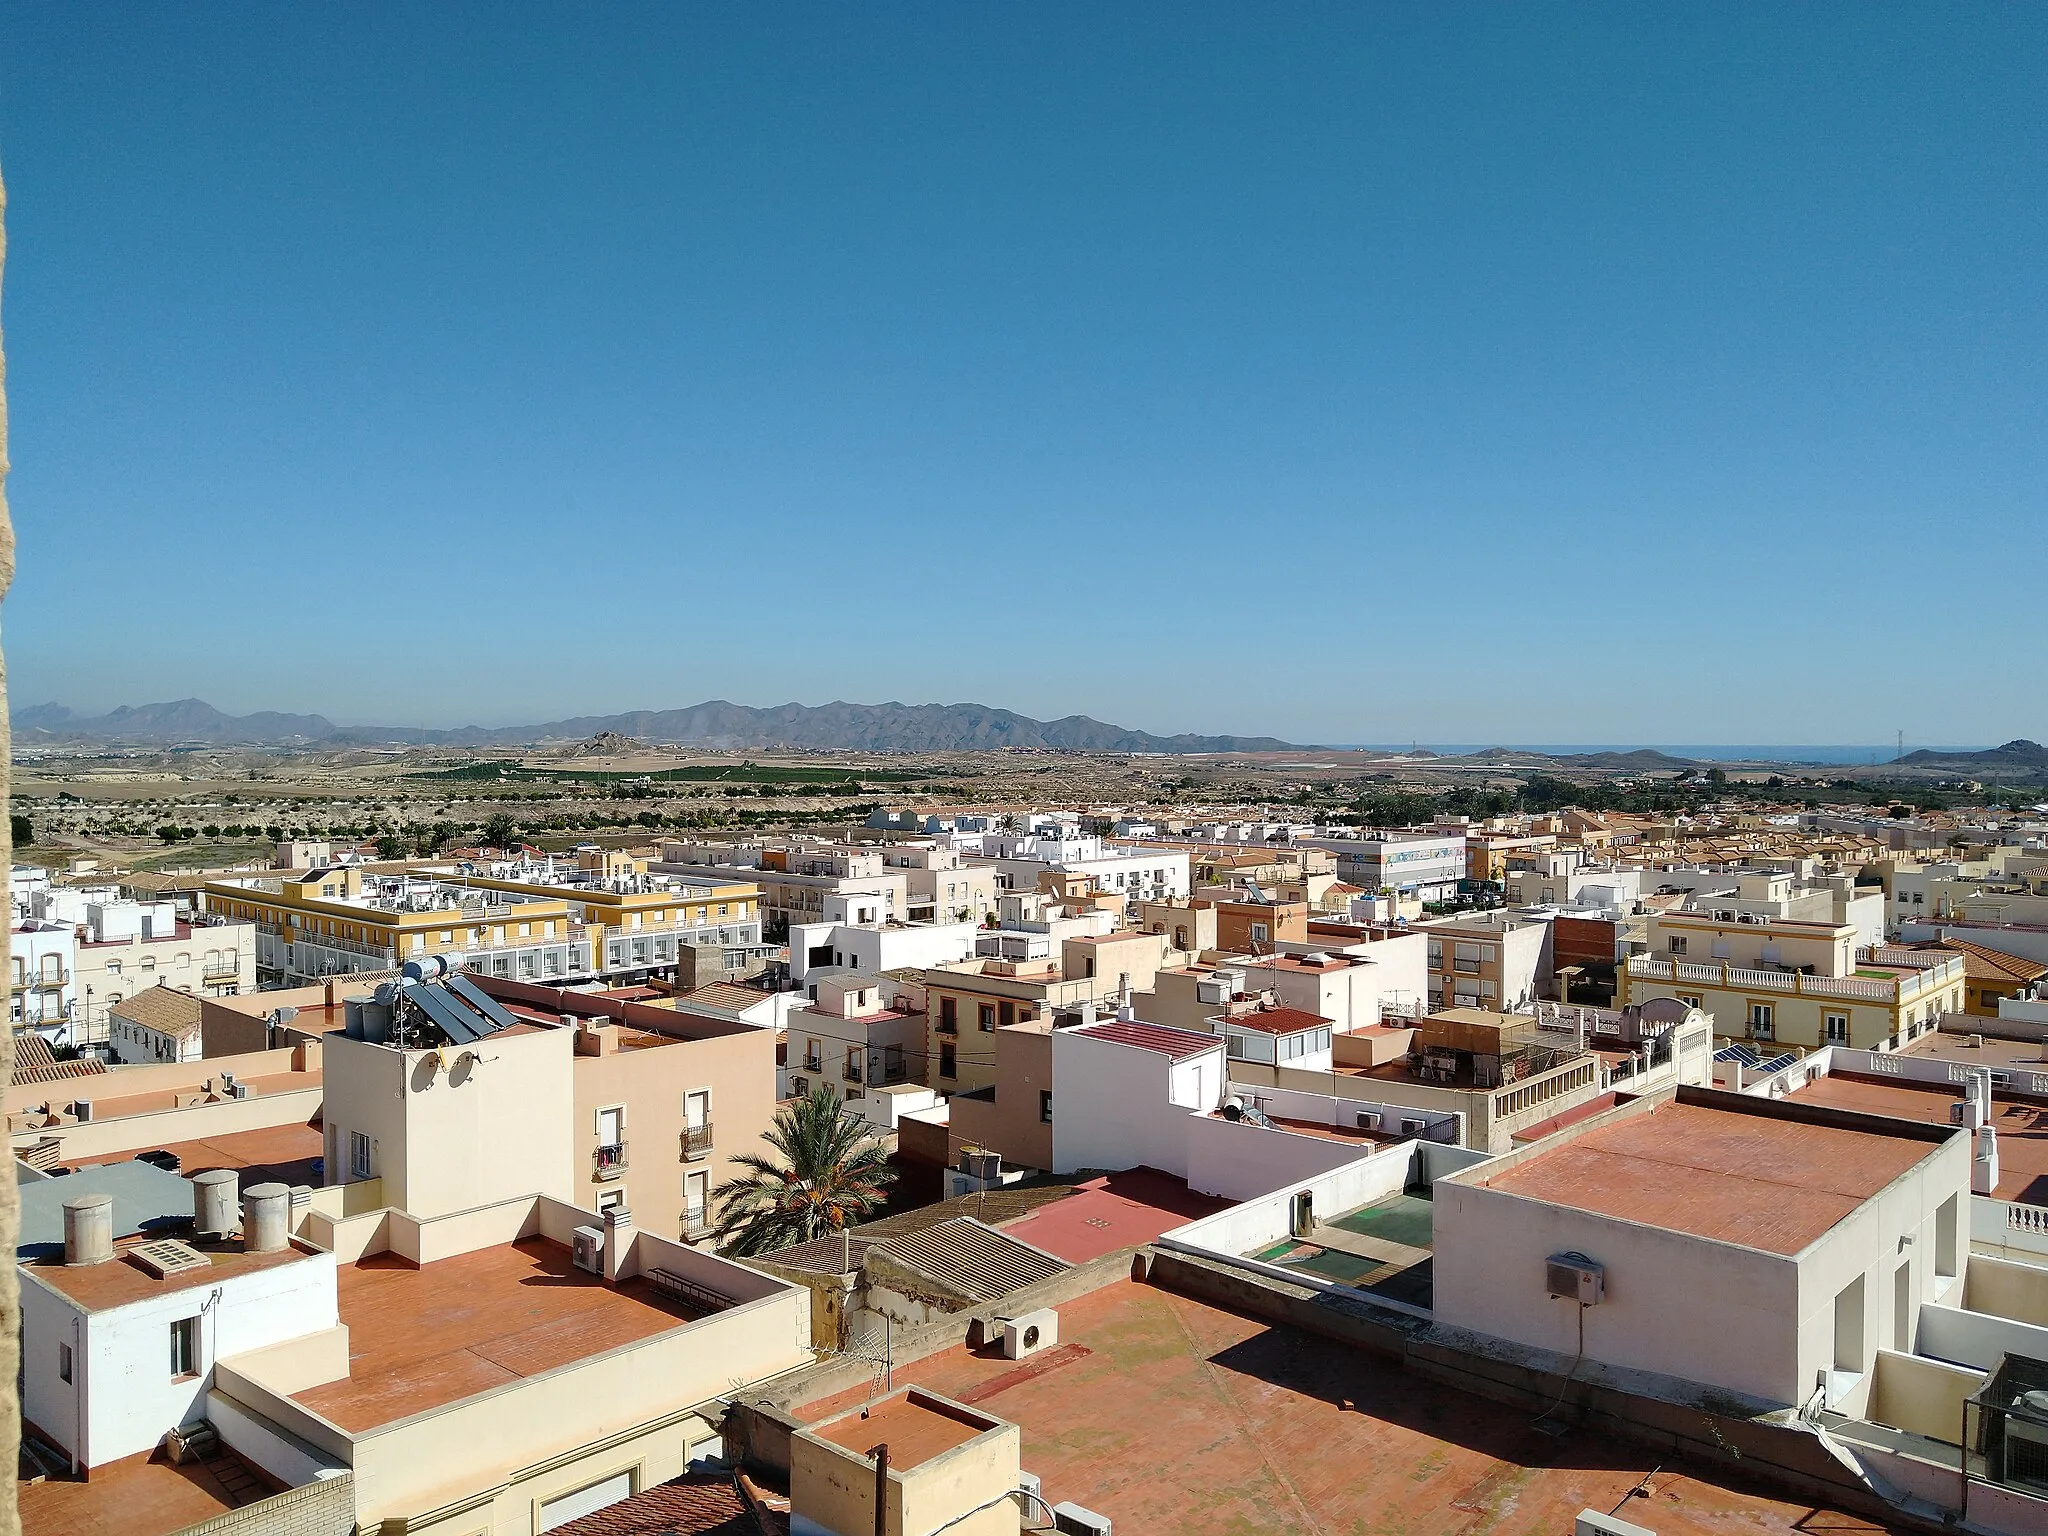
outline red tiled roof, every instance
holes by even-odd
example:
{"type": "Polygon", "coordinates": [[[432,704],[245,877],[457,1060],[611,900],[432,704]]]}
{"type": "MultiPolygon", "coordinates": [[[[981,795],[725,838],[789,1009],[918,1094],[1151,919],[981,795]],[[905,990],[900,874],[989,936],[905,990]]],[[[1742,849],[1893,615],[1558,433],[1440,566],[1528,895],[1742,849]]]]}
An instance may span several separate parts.
{"type": "Polygon", "coordinates": [[[1060,1032],[1099,1038],[1167,1055],[1176,1062],[1220,1045],[1219,1037],[1141,1022],[1111,1020],[1060,1032]]]}
{"type": "Polygon", "coordinates": [[[1245,1029],[1273,1035],[1294,1033],[1331,1026],[1333,1020],[1301,1010],[1283,1007],[1258,1011],[1225,1017],[1226,1028],[1245,1029]]]}
{"type": "Polygon", "coordinates": [[[689,1476],[660,1485],[555,1528],[563,1536],[761,1536],[764,1528],[756,1519],[730,1476],[689,1476]]]}
{"type": "Polygon", "coordinates": [[[41,1084],[84,1076],[105,1074],[108,1068],[95,1057],[59,1062],[46,1038],[31,1031],[21,1031],[14,1035],[15,1063],[11,1081],[16,1084],[41,1084]]]}

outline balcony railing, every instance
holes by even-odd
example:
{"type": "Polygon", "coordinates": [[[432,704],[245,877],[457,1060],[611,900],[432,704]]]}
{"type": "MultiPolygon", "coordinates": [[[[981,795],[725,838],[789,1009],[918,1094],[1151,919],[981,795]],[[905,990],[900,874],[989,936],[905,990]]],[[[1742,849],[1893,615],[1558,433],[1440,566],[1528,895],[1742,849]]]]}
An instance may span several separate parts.
{"type": "Polygon", "coordinates": [[[627,1148],[624,1142],[597,1146],[594,1153],[594,1178],[601,1180],[611,1180],[622,1176],[627,1167],[627,1148]]]}
{"type": "Polygon", "coordinates": [[[713,1143],[713,1129],[710,1123],[699,1126],[686,1127],[681,1134],[681,1160],[692,1161],[707,1157],[711,1154],[713,1143]]]}
{"type": "Polygon", "coordinates": [[[858,1063],[850,1062],[844,1066],[842,1074],[845,1081],[849,1083],[858,1084],[862,1081],[862,1072],[858,1063]]]}
{"type": "Polygon", "coordinates": [[[814,1056],[807,1056],[803,1063],[803,1070],[813,1073],[822,1072],[821,1058],[814,1056]]]}
{"type": "Polygon", "coordinates": [[[697,1242],[711,1236],[712,1226],[707,1211],[699,1209],[685,1211],[682,1221],[682,1239],[687,1242],[697,1242]]]}

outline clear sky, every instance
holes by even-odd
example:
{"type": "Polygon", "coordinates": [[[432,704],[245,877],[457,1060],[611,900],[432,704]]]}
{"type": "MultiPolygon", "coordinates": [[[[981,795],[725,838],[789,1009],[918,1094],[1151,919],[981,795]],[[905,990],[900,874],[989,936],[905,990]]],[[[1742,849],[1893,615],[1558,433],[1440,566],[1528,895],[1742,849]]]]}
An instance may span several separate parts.
{"type": "Polygon", "coordinates": [[[1254,732],[1318,741],[1971,742],[2048,736],[2048,8],[2037,5],[419,6],[21,4],[0,12],[0,160],[10,192],[5,308],[20,574],[4,616],[13,697],[92,709],[196,694],[228,709],[316,710],[345,723],[504,723],[700,701],[974,701],[1155,729],[1254,732]]]}

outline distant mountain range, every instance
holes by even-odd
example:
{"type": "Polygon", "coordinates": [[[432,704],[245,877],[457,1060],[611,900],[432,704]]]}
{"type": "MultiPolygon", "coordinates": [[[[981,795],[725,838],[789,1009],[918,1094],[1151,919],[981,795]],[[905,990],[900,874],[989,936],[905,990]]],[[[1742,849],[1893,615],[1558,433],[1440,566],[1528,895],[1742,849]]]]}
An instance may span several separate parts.
{"type": "Polygon", "coordinates": [[[521,745],[584,740],[607,733],[648,743],[731,749],[787,747],[844,750],[928,752],[1018,748],[1170,754],[1299,750],[1278,738],[1193,735],[1160,736],[1075,715],[1047,722],[980,704],[925,705],[832,703],[813,707],[793,703],[762,710],[718,700],[680,709],[579,717],[523,727],[434,729],[337,725],[322,716],[266,712],[234,717],[196,698],[121,708],[100,716],[81,716],[56,703],[26,707],[11,715],[17,745],[99,742],[136,745],[352,746],[357,745],[521,745]]]}
{"type": "Polygon", "coordinates": [[[1901,764],[1934,769],[1968,771],[1977,776],[2000,771],[2030,774],[2048,770],[2048,748],[2028,739],[2015,739],[1997,747],[1976,751],[1943,751],[1932,749],[1917,750],[1898,759],[1901,764]]]}

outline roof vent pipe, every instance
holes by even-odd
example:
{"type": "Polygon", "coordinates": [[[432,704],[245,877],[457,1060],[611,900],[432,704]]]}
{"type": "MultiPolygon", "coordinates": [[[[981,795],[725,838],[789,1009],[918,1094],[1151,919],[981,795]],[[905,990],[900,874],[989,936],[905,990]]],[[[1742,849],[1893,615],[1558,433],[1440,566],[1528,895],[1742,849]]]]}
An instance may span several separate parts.
{"type": "Polygon", "coordinates": [[[67,1266],[80,1266],[104,1263],[112,1259],[113,1197],[106,1193],[93,1193],[70,1198],[63,1203],[65,1262],[67,1266]]]}
{"type": "Polygon", "coordinates": [[[194,1236],[205,1238],[225,1238],[234,1231],[239,1219],[238,1180],[234,1170],[216,1169],[200,1173],[190,1180],[194,1193],[194,1236]]]}

